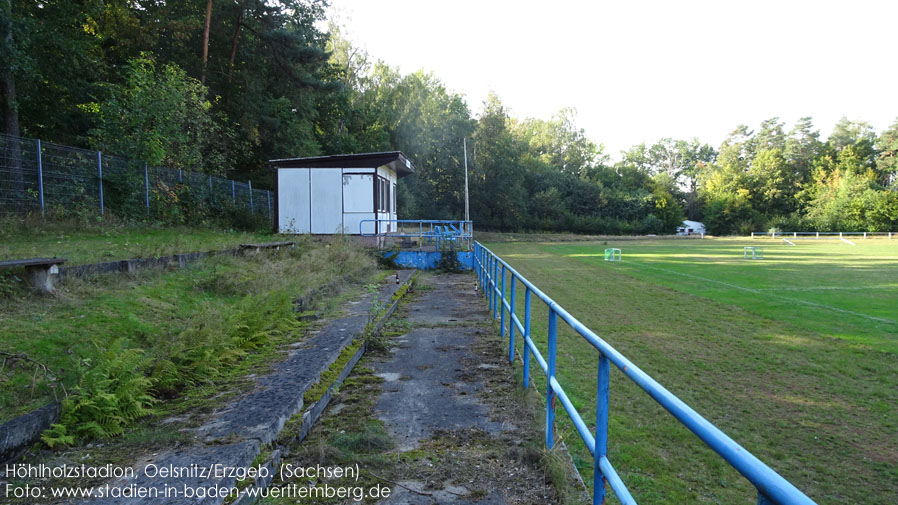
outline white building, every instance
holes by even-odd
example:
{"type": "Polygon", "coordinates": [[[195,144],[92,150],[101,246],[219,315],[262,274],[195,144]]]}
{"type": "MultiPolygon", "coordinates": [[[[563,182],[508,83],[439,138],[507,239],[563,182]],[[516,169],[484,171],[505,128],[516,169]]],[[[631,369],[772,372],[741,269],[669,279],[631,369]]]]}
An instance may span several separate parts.
{"type": "Polygon", "coordinates": [[[684,220],[681,225],[677,229],[677,235],[692,235],[697,234],[704,235],[706,231],[704,224],[700,222],[688,220],[684,220]]]}
{"type": "Polygon", "coordinates": [[[375,231],[375,222],[370,220],[397,220],[397,184],[399,178],[414,173],[414,165],[402,152],[386,152],[271,160],[270,164],[275,173],[274,177],[275,209],[275,227],[279,233],[306,234],[337,234],[384,233],[396,230],[396,222],[378,222],[379,229],[375,231]]]}

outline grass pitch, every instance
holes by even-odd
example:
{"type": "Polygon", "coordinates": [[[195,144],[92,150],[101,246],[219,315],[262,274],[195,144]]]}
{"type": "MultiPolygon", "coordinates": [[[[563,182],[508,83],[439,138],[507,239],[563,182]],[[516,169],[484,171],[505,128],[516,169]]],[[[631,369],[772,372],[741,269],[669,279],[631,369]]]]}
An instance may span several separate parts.
{"type": "MultiPolygon", "coordinates": [[[[892,504],[898,494],[898,240],[856,240],[857,246],[835,241],[795,241],[796,246],[768,240],[707,239],[581,242],[577,243],[499,243],[486,245],[655,379],[821,504],[849,503],[892,504]],[[743,260],[743,245],[764,247],[764,260],[743,260]],[[604,262],[604,248],[622,248],[623,262],[604,262]]],[[[753,487],[616,369],[612,373],[609,456],[638,501],[649,503],[750,503],[756,499],[753,487]]],[[[584,419],[594,419],[596,351],[561,322],[559,326],[558,375],[584,419]]],[[[533,302],[534,337],[545,354],[546,305],[533,302]]],[[[590,457],[582,444],[573,441],[582,473],[591,477],[590,457]]],[[[568,442],[579,436],[561,423],[568,442]]],[[[519,289],[518,307],[523,307],[523,289],[519,289]]],[[[546,380],[534,369],[538,384],[546,380]]]]}

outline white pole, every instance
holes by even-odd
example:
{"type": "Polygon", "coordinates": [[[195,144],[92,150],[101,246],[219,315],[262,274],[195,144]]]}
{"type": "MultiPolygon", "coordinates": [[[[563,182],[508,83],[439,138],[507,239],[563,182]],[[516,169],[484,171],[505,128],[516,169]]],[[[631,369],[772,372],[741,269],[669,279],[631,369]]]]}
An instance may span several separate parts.
{"type": "Polygon", "coordinates": [[[466,224],[470,220],[469,211],[469,204],[468,181],[467,153],[466,150],[466,138],[463,138],[464,161],[465,173],[465,218],[466,224]]]}

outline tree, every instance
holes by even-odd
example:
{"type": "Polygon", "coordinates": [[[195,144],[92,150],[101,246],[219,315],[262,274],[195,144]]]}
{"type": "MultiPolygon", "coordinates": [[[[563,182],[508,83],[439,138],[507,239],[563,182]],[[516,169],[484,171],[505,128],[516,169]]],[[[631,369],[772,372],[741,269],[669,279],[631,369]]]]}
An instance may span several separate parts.
{"type": "Polygon", "coordinates": [[[491,92],[484,104],[484,110],[479,119],[474,138],[477,144],[477,154],[473,179],[471,215],[473,219],[483,222],[486,226],[508,231],[519,230],[525,221],[526,208],[522,177],[518,169],[523,147],[509,128],[509,117],[506,109],[495,94],[491,92]]]}
{"type": "Polygon", "coordinates": [[[880,178],[880,183],[893,190],[898,190],[898,118],[876,141],[876,148],[880,151],[875,165],[880,178]]]}
{"type": "Polygon", "coordinates": [[[513,124],[514,134],[522,139],[527,145],[528,152],[556,170],[584,178],[600,163],[607,161],[607,157],[603,152],[603,146],[595,143],[587,138],[584,129],[576,127],[576,110],[569,108],[564,108],[547,121],[536,119],[527,119],[513,124]]]}
{"type": "MultiPolygon", "coordinates": [[[[13,34],[13,14],[11,0],[5,0],[0,5],[0,36],[2,36],[0,68],[0,98],[2,98],[3,132],[8,135],[20,136],[19,117],[19,105],[16,90],[16,82],[15,73],[18,59],[20,58],[13,34]]],[[[24,193],[24,176],[21,163],[21,148],[19,142],[14,140],[5,143],[8,152],[4,156],[11,161],[10,171],[12,175],[10,189],[15,193],[24,193]]]]}
{"type": "Polygon", "coordinates": [[[198,81],[187,76],[185,72],[174,64],[158,65],[149,54],[129,62],[127,83],[112,87],[107,100],[89,107],[99,115],[98,126],[90,132],[97,145],[104,150],[155,165],[220,174],[222,157],[215,142],[218,137],[227,134],[227,129],[212,115],[212,105],[207,96],[207,89],[198,81]]]}
{"type": "Polygon", "coordinates": [[[823,144],[819,139],[819,131],[813,129],[812,117],[802,117],[794,126],[785,142],[783,154],[792,171],[791,177],[801,185],[810,181],[812,165],[815,159],[819,157],[823,150],[823,144]]]}

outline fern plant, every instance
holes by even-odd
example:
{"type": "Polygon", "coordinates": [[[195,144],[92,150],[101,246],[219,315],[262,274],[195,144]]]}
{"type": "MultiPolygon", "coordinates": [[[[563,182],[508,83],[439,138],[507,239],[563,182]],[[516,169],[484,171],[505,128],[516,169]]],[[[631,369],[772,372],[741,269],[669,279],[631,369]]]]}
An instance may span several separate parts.
{"type": "Polygon", "coordinates": [[[129,423],[153,412],[152,405],[157,401],[149,394],[154,382],[145,375],[147,360],[142,350],[125,348],[122,339],[117,339],[94,361],[86,360],[83,364],[87,369],[82,373],[78,384],[73,388],[71,393],[62,403],[62,412],[59,423],[43,434],[42,439],[49,445],[67,444],[95,438],[106,438],[119,435],[129,423]]]}

